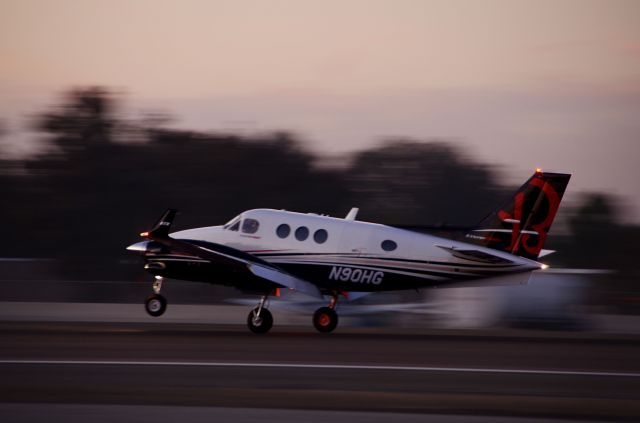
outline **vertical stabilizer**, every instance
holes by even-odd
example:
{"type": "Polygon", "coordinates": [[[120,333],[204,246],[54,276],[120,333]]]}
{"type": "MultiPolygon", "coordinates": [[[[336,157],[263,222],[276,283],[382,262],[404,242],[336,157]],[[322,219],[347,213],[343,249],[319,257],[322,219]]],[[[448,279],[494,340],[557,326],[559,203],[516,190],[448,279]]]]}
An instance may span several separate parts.
{"type": "Polygon", "coordinates": [[[552,173],[538,171],[525,183],[505,205],[492,213],[475,228],[466,235],[467,240],[474,243],[535,260],[539,257],[567,186],[570,178],[571,174],[552,173]]]}

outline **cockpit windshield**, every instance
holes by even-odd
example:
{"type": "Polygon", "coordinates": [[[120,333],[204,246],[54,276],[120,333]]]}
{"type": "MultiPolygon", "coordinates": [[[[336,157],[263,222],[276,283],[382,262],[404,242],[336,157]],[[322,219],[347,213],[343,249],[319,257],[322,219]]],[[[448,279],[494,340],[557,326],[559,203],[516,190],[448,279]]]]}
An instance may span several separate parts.
{"type": "Polygon", "coordinates": [[[226,224],[223,227],[224,229],[234,231],[238,231],[240,226],[241,216],[237,216],[231,220],[226,224]]]}

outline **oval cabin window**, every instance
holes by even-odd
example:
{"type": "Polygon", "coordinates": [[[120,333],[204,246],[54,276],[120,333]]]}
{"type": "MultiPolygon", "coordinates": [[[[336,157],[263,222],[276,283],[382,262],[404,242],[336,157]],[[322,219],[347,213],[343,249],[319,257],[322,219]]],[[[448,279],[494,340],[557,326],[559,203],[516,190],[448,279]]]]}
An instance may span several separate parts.
{"type": "Polygon", "coordinates": [[[309,229],[303,226],[296,229],[295,234],[296,239],[300,241],[303,241],[307,239],[309,235],[309,229]]]}
{"type": "Polygon", "coordinates": [[[316,243],[321,244],[322,244],[327,241],[328,237],[328,235],[327,231],[323,229],[320,229],[314,232],[314,239],[316,243]]]}
{"type": "Polygon", "coordinates": [[[387,252],[393,251],[397,249],[397,243],[391,240],[386,240],[381,243],[381,248],[385,251],[389,251],[387,252]]]}
{"type": "Polygon", "coordinates": [[[283,239],[288,237],[290,233],[290,226],[286,224],[282,224],[277,227],[276,232],[278,237],[283,239]]]}

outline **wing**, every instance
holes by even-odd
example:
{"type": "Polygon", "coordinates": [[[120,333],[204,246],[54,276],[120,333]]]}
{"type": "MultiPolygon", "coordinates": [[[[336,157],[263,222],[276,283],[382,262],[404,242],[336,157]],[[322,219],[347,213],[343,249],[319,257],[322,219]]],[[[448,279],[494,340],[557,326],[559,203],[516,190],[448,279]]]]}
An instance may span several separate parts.
{"type": "Polygon", "coordinates": [[[241,272],[247,272],[254,276],[271,282],[283,287],[289,288],[317,298],[322,298],[321,292],[314,284],[296,277],[250,254],[224,245],[196,240],[182,240],[171,238],[168,234],[172,221],[176,214],[175,210],[168,210],[165,214],[151,231],[141,233],[141,236],[166,246],[173,251],[206,260],[212,263],[223,265],[241,272]]]}

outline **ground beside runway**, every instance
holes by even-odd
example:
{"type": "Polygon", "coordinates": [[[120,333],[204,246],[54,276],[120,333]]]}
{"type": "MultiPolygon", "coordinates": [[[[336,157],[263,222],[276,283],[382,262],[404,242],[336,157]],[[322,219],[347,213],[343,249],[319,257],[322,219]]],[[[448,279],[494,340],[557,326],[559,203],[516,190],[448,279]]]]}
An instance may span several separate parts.
{"type": "Polygon", "coordinates": [[[257,336],[238,325],[36,322],[0,322],[0,391],[2,404],[66,404],[235,408],[242,409],[332,410],[342,412],[465,415],[592,419],[640,420],[640,339],[632,337],[610,337],[554,334],[550,337],[531,332],[505,333],[438,331],[415,333],[350,329],[328,335],[317,334],[308,328],[279,326],[266,336],[257,336]]]}
{"type": "Polygon", "coordinates": [[[513,417],[425,414],[364,412],[352,411],[296,410],[252,408],[206,407],[180,407],[148,405],[54,404],[39,403],[33,404],[0,403],[0,420],[15,423],[42,422],[45,415],[47,423],[68,422],[110,423],[118,421],[134,421],[138,423],[148,423],[185,421],[191,423],[230,422],[239,423],[271,422],[286,423],[297,423],[301,422],[314,423],[386,423],[390,422],[399,423],[534,423],[542,421],[549,423],[572,423],[578,420],[554,419],[543,419],[524,417],[513,417]]]}

